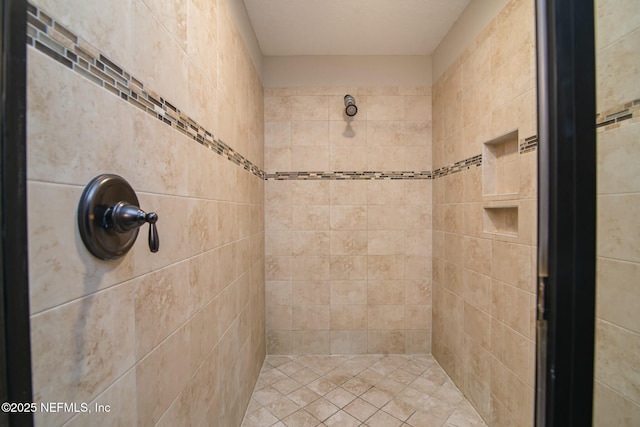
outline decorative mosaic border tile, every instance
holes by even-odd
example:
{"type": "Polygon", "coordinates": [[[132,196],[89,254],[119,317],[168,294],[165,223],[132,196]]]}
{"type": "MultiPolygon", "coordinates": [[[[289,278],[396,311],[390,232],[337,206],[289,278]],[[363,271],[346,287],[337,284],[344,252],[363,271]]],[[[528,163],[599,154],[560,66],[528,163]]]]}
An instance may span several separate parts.
{"type": "Polygon", "coordinates": [[[441,177],[469,169],[473,166],[481,166],[482,162],[482,155],[480,154],[470,158],[456,162],[450,165],[439,168],[433,171],[433,179],[441,177]]]}
{"type": "Polygon", "coordinates": [[[601,113],[596,114],[596,127],[598,132],[602,132],[610,130],[629,124],[638,122],[640,119],[640,99],[637,99],[601,113]]]}
{"type": "MultiPolygon", "coordinates": [[[[482,155],[480,154],[431,171],[423,171],[417,172],[413,171],[389,172],[368,171],[330,172],[278,172],[265,174],[265,179],[278,180],[370,180],[393,179],[399,180],[408,179],[434,179],[452,174],[475,167],[482,166],[482,155]]],[[[596,128],[600,131],[605,131],[617,128],[625,124],[630,124],[640,121],[640,99],[638,99],[603,113],[596,114],[596,128]]],[[[534,135],[519,141],[519,154],[525,154],[537,150],[538,136],[534,135]]]]}
{"type": "MultiPolygon", "coordinates": [[[[345,171],[327,172],[317,171],[313,172],[309,171],[279,172],[265,174],[265,180],[383,180],[387,179],[396,180],[423,180],[434,179],[452,174],[475,167],[481,166],[482,162],[482,154],[474,156],[437,169],[433,171],[345,171]]],[[[519,153],[523,154],[536,150],[538,139],[536,134],[519,142],[519,153]]]]}
{"type": "Polygon", "coordinates": [[[432,173],[429,171],[422,171],[418,172],[412,171],[348,171],[326,172],[312,172],[303,171],[299,172],[283,172],[267,173],[264,179],[281,180],[383,180],[387,179],[396,180],[401,180],[432,179],[432,173]]]}
{"type": "Polygon", "coordinates": [[[247,170],[261,179],[265,178],[264,172],[256,165],[219,139],[215,139],[213,134],[166,99],[160,96],[135,77],[106,57],[92,46],[35,6],[28,4],[27,25],[27,44],[101,87],[116,95],[122,100],[138,108],[183,134],[247,170]]]}
{"type": "Polygon", "coordinates": [[[536,150],[538,143],[538,137],[539,136],[535,135],[524,139],[524,141],[519,143],[519,154],[523,154],[534,151],[536,150]]]}

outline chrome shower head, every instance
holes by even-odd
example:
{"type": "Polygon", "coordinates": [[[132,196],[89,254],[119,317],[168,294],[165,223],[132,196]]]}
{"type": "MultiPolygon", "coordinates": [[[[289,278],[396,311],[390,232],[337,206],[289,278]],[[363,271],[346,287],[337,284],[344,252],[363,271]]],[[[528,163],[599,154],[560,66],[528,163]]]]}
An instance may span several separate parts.
{"type": "Polygon", "coordinates": [[[354,97],[348,94],[344,96],[344,101],[346,109],[346,115],[350,117],[352,117],[356,115],[358,110],[356,104],[355,106],[355,101],[354,97]]]}

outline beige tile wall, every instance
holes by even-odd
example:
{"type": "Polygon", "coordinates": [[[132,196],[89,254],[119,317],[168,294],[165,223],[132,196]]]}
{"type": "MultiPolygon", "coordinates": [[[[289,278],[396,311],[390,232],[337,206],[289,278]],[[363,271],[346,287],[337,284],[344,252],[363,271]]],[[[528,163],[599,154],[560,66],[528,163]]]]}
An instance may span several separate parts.
{"type": "MultiPolygon", "coordinates": [[[[640,276],[640,223],[637,218],[640,211],[640,184],[636,167],[640,159],[640,125],[637,118],[632,118],[609,130],[599,129],[597,143],[598,166],[597,279],[596,362],[595,367],[594,426],[632,426],[640,424],[640,378],[637,367],[640,363],[640,318],[637,313],[640,302],[640,288],[637,281],[640,276]]],[[[640,69],[640,53],[637,48],[640,32],[640,4],[628,0],[617,2],[598,0],[597,5],[596,25],[597,35],[597,86],[598,112],[615,112],[623,109],[620,105],[640,98],[640,92],[636,84],[640,69]]]]}
{"type": "MultiPolygon", "coordinates": [[[[75,425],[239,425],[265,355],[264,312],[264,181],[40,53],[28,48],[28,180],[31,322],[34,400],[38,402],[92,402],[112,406],[109,414],[36,413],[36,426],[75,425]],[[105,262],[93,258],[82,245],[76,226],[76,207],[84,186],[94,176],[106,172],[121,174],[138,192],[142,209],[157,211],[161,246],[158,254],[148,252],[145,226],[131,252],[118,261],[105,262]]],[[[262,168],[263,153],[263,95],[260,79],[233,24],[227,1],[158,1],[120,0],[114,2],[37,0],[40,7],[246,157],[262,168]]]]}
{"type": "MultiPolygon", "coordinates": [[[[431,180],[327,181],[269,181],[265,183],[265,234],[267,349],[270,354],[397,353],[429,353],[431,343],[431,180]]],[[[431,88],[265,88],[265,168],[267,172],[286,171],[431,171],[431,88]],[[343,98],[348,92],[356,98],[358,113],[351,121],[345,117],[343,98]]]]}
{"type": "MultiPolygon", "coordinates": [[[[483,165],[435,179],[433,188],[433,354],[487,422],[494,427],[529,426],[533,424],[535,343],[534,317],[536,218],[536,151],[523,154],[509,154],[509,167],[493,174],[493,180],[486,179],[491,163],[483,160],[483,165]],[[496,229],[505,229],[506,225],[486,224],[484,208],[517,207],[517,224],[509,224],[509,229],[516,231],[516,235],[496,234],[496,229]]],[[[534,1],[529,0],[512,0],[490,23],[433,87],[433,169],[483,153],[483,143],[517,130],[519,142],[536,134],[535,99],[534,1]]],[[[497,216],[513,222],[512,210],[497,216]]],[[[502,150],[492,147],[499,157],[502,150]]]]}

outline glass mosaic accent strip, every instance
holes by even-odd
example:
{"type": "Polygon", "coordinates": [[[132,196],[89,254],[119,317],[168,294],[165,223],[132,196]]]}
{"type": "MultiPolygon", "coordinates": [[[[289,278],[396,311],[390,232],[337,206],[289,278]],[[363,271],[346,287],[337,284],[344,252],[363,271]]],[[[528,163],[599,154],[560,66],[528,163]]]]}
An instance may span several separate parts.
{"type": "Polygon", "coordinates": [[[601,113],[596,114],[596,127],[598,132],[601,132],[614,129],[624,125],[638,122],[640,119],[640,99],[637,99],[601,113]]]}
{"type": "Polygon", "coordinates": [[[224,157],[263,180],[266,174],[256,165],[222,141],[215,138],[213,134],[191,118],[182,110],[152,90],[135,77],[106,57],[93,47],[38,8],[28,3],[27,26],[27,44],[115,95],[125,102],[138,108],[195,141],[224,157]]]}
{"type": "Polygon", "coordinates": [[[412,171],[348,171],[326,172],[311,172],[302,171],[298,172],[278,172],[266,174],[266,179],[279,180],[383,180],[387,179],[396,180],[403,180],[432,179],[432,173],[429,171],[422,171],[418,172],[412,171]]]}
{"type": "MultiPolygon", "coordinates": [[[[480,154],[437,169],[433,171],[338,171],[334,172],[314,171],[302,171],[265,173],[265,180],[401,180],[434,179],[445,176],[475,167],[481,166],[482,162],[482,155],[480,154]]],[[[535,135],[519,141],[519,153],[524,154],[536,150],[538,140],[537,135],[535,135]]]]}
{"type": "Polygon", "coordinates": [[[519,154],[523,154],[536,150],[538,142],[538,138],[537,135],[535,135],[528,138],[524,139],[524,141],[521,141],[519,145],[519,154]]]}
{"type": "Polygon", "coordinates": [[[433,179],[444,176],[459,172],[464,170],[469,169],[473,166],[477,167],[482,165],[482,155],[480,154],[461,161],[456,162],[451,165],[445,166],[437,169],[433,171],[433,179]]]}

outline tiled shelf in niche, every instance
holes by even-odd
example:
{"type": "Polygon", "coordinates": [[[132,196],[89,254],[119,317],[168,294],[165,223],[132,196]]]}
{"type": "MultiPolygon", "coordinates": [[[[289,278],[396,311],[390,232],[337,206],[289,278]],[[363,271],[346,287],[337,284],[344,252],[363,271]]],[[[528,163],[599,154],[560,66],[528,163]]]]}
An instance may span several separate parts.
{"type": "Polygon", "coordinates": [[[483,232],[486,233],[518,237],[518,206],[492,206],[492,207],[483,207],[483,232]]]}
{"type": "Polygon", "coordinates": [[[513,194],[518,194],[520,181],[518,162],[518,130],[516,130],[486,142],[483,145],[483,162],[482,164],[483,196],[497,196],[513,194]]]}

